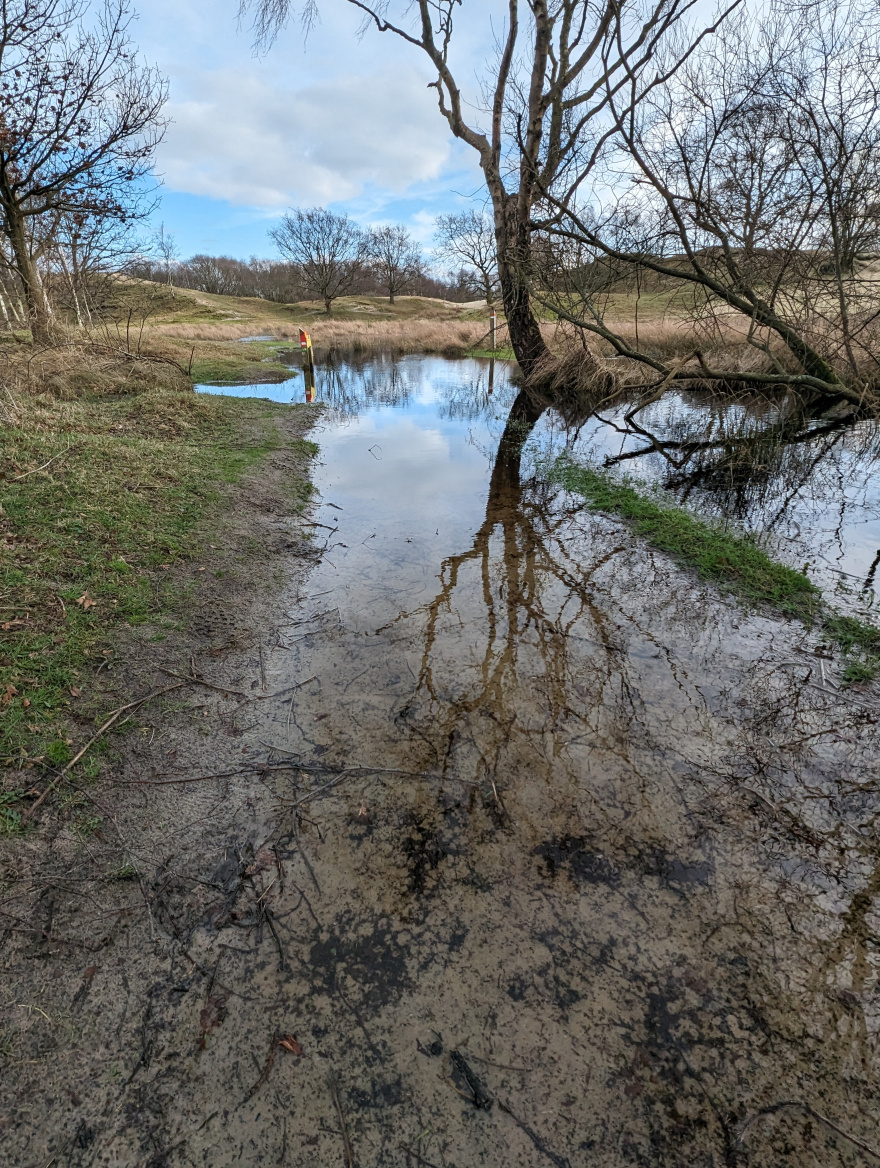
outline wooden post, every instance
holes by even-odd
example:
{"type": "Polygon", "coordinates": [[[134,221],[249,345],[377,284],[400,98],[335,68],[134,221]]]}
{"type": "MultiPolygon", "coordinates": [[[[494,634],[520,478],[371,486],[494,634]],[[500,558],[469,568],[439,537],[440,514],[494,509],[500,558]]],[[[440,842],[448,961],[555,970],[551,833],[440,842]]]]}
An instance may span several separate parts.
{"type": "Polygon", "coordinates": [[[300,328],[299,332],[301,351],[303,358],[303,367],[305,386],[305,402],[314,403],[316,394],[315,390],[314,361],[311,337],[307,331],[300,328]]]}

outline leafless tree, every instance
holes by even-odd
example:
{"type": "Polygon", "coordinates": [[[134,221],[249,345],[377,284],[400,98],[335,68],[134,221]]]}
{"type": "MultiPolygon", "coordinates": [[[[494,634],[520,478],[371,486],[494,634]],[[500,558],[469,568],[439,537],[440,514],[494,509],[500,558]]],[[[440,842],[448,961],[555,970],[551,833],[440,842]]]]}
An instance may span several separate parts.
{"type": "Polygon", "coordinates": [[[285,215],[280,225],[269,232],[280,252],[301,270],[306,291],[324,303],[327,316],[331,315],[333,300],[354,292],[363,273],[368,256],[366,240],[362,230],[344,215],[338,215],[318,207],[309,209],[295,209],[285,215]]]}
{"type": "Polygon", "coordinates": [[[367,234],[366,241],[367,259],[371,270],[378,283],[386,290],[390,304],[394,303],[395,296],[410,291],[423,272],[423,265],[419,249],[406,228],[400,225],[387,225],[371,229],[367,234]]]}
{"type": "Polygon", "coordinates": [[[193,256],[183,264],[177,265],[175,277],[182,286],[195,288],[206,293],[218,295],[249,295],[249,290],[241,270],[244,266],[241,262],[227,257],[213,257],[202,253],[193,256]]]}
{"type": "Polygon", "coordinates": [[[79,326],[86,328],[92,324],[93,309],[99,311],[108,298],[115,295],[113,274],[126,266],[137,247],[130,224],[85,214],[66,212],[53,222],[50,238],[44,249],[46,273],[53,279],[54,286],[49,289],[53,300],[72,311],[79,326]]]}
{"type": "Polygon", "coordinates": [[[84,0],[7,0],[0,9],[0,229],[8,241],[15,266],[23,287],[33,339],[44,344],[52,340],[52,318],[40,265],[53,221],[65,214],[82,214],[110,220],[127,220],[137,213],[137,184],[146,174],[163,131],[161,112],[166,96],[166,85],[155,71],[138,63],[129,34],[132,17],[125,0],[108,0],[94,9],[84,0]]]}
{"type": "Polygon", "coordinates": [[[556,246],[556,305],[567,318],[609,342],[619,355],[651,371],[656,387],[692,380],[760,386],[774,384],[861,404],[880,381],[880,275],[869,262],[880,247],[880,18],[874,5],[862,1],[821,0],[808,6],[776,0],[759,23],[737,17],[662,85],[639,98],[640,78],[632,74],[627,95],[610,96],[621,149],[608,187],[618,193],[601,208],[593,190],[557,189],[547,200],[557,218],[547,223],[556,246]],[[606,292],[626,274],[647,273],[663,287],[684,289],[678,304],[689,304],[695,338],[688,351],[669,358],[623,333],[607,310],[606,292]],[[631,188],[621,196],[621,179],[628,173],[631,188]]]}
{"type": "MultiPolygon", "coordinates": [[[[696,0],[639,0],[623,7],[618,0],[508,0],[506,26],[499,39],[495,33],[494,12],[485,4],[484,44],[498,44],[497,56],[483,79],[484,126],[465,112],[469,103],[449,61],[454,46],[454,18],[463,0],[399,0],[397,20],[389,18],[390,3],[346,0],[365,14],[366,22],[382,32],[390,32],[425,54],[433,67],[440,111],[454,135],[476,151],[493,207],[501,290],[512,346],[526,376],[536,374],[549,356],[532,303],[532,213],[543,191],[553,186],[570,167],[574,150],[582,161],[585,142],[590,141],[597,154],[608,130],[609,95],[622,95],[631,76],[642,77],[668,36],[696,0]]],[[[271,33],[290,16],[294,0],[242,0],[254,12],[257,35],[271,33]]],[[[317,0],[309,0],[303,9],[307,20],[314,15],[317,0]]]]}
{"type": "Polygon", "coordinates": [[[175,266],[180,254],[173,234],[167,231],[163,221],[154,235],[153,246],[164,270],[165,282],[169,287],[173,287],[175,266]]]}
{"type": "Polygon", "coordinates": [[[486,300],[488,305],[492,306],[499,288],[496,239],[493,220],[482,211],[469,210],[461,212],[438,216],[435,226],[435,256],[454,265],[463,265],[468,274],[472,285],[486,300]]]}

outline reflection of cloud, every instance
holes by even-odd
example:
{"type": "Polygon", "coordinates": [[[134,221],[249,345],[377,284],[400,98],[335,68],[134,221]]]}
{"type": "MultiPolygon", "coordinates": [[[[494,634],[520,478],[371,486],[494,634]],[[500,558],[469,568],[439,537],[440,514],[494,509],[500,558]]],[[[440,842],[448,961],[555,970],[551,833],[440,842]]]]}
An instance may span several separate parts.
{"type": "Polygon", "coordinates": [[[276,89],[255,74],[237,71],[209,72],[189,81],[199,99],[172,103],[169,110],[173,120],[160,155],[160,166],[171,189],[275,210],[291,203],[327,203],[353,198],[369,183],[400,192],[412,183],[436,178],[449,157],[449,147],[433,96],[417,69],[386,66],[370,76],[351,76],[290,91],[276,89]]]}
{"type": "MultiPolygon", "coordinates": [[[[443,508],[467,516],[469,522],[479,521],[478,517],[485,505],[486,461],[479,453],[458,441],[453,445],[450,438],[466,433],[465,427],[452,426],[443,431],[436,428],[437,419],[434,411],[426,411],[424,419],[401,419],[380,413],[376,416],[363,415],[347,429],[328,433],[322,440],[322,447],[332,461],[334,469],[332,499],[344,502],[347,520],[362,510],[371,511],[376,497],[394,499],[394,523],[402,516],[424,516],[426,504],[434,511],[439,500],[443,500],[443,508]],[[378,447],[378,458],[368,450],[372,446],[378,447]]],[[[381,525],[383,520],[377,515],[375,522],[381,525]]]]}

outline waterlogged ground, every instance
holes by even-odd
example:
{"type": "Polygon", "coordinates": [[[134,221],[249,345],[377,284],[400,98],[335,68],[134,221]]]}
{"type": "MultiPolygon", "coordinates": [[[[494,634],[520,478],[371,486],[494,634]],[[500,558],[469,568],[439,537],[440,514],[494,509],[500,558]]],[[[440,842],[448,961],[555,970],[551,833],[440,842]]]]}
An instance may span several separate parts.
{"type": "MultiPolygon", "coordinates": [[[[567,438],[559,417],[545,412],[525,449],[500,439],[518,391],[500,365],[413,358],[317,370],[319,464],[309,547],[280,503],[264,502],[286,582],[275,595],[214,594],[170,668],[208,681],[179,708],[148,716],[97,799],[106,818],[96,836],[54,835],[47,858],[36,842],[5,849],[4,906],[20,920],[5,935],[8,974],[3,1149],[13,1165],[292,1166],[730,1166],[830,1168],[874,1163],[880,1155],[877,1046],[880,849],[877,834],[877,694],[838,690],[836,662],[802,627],[744,611],[633,538],[624,526],[529,478],[532,462],[567,438]]],[[[303,379],[286,388],[301,401],[303,379]]]]}

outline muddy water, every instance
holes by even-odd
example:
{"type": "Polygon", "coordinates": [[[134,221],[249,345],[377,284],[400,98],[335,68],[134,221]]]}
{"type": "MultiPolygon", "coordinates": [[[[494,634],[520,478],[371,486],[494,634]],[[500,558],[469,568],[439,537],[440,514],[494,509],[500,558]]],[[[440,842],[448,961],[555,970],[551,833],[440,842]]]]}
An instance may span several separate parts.
{"type": "MultiPolygon", "coordinates": [[[[262,1100],[226,1113],[189,1147],[193,1163],[508,1165],[837,1165],[869,1162],[877,1137],[878,905],[876,702],[870,694],[838,694],[831,663],[800,627],[742,612],[636,541],[622,525],[526,479],[528,452],[500,439],[517,392],[503,372],[477,363],[416,360],[324,371],[316,536],[326,553],[304,588],[289,596],[276,645],[266,651],[267,688],[292,696],[271,705],[243,741],[265,759],[259,792],[241,796],[233,885],[249,861],[259,872],[234,904],[269,907],[273,929],[253,923],[247,948],[225,947],[217,978],[246,994],[206,1046],[201,1074],[228,1086],[230,1050],[270,1040],[273,1027],[294,1034],[305,1054],[279,1053],[262,1100]]],[[[218,960],[229,905],[192,939],[202,965],[218,960]]],[[[531,442],[559,442],[559,420],[546,415],[531,442]]]]}
{"type": "Polygon", "coordinates": [[[500,367],[416,358],[318,371],[320,460],[312,542],[323,553],[311,571],[253,610],[254,638],[244,649],[224,649],[231,617],[219,603],[191,660],[214,685],[179,725],[161,719],[120,774],[135,783],[112,822],[137,862],[138,882],[96,882],[67,914],[64,871],[55,873],[40,934],[20,950],[10,1000],[39,1006],[65,1040],[50,1064],[45,1045],[18,1060],[12,1164],[182,1166],[607,1166],[832,1168],[870,1163],[878,1144],[878,971],[880,872],[877,831],[876,694],[837,691],[834,663],[801,627],[743,611],[640,543],[615,519],[590,514],[529,476],[530,453],[572,438],[548,411],[521,448],[534,416],[500,367]],[[54,936],[99,903],[96,921],[124,894],[127,906],[72,989],[53,969],[54,936]],[[30,996],[38,957],[47,971],[41,997],[30,996]]]}

